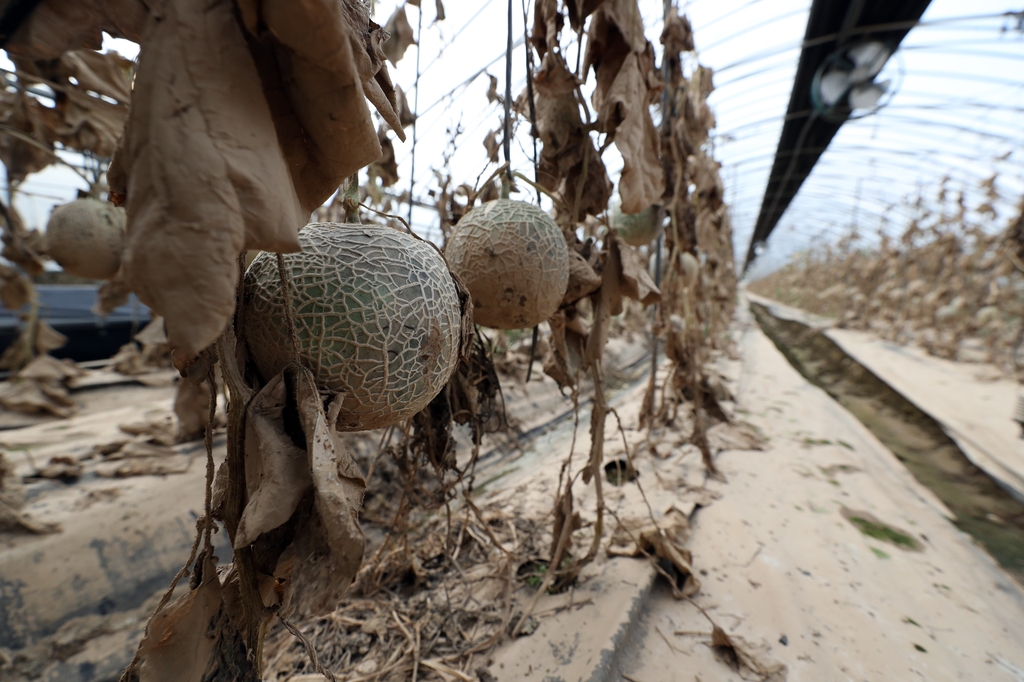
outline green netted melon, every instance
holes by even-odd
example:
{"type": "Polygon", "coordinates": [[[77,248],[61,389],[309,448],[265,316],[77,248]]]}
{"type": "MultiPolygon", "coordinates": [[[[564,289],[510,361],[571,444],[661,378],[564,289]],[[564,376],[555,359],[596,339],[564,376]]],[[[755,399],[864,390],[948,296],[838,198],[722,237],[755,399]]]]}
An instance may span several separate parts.
{"type": "Polygon", "coordinates": [[[77,276],[93,279],[111,279],[120,268],[125,239],[126,214],[124,210],[93,198],[81,198],[54,209],[47,224],[46,239],[48,255],[67,272],[77,276]]]}
{"type": "Polygon", "coordinates": [[[547,319],[556,312],[568,286],[569,272],[568,249],[561,231],[552,218],[535,205],[506,199],[499,199],[474,208],[459,221],[446,245],[446,256],[453,271],[462,278],[473,299],[475,322],[497,329],[529,328],[547,319]]]}
{"type": "MultiPolygon", "coordinates": [[[[461,315],[457,291],[443,258],[430,244],[383,226],[317,223],[305,226],[298,236],[304,252],[283,256],[293,284],[292,301],[299,344],[299,361],[313,373],[320,391],[343,396],[336,427],[346,431],[368,430],[392,424],[418,413],[443,389],[458,363],[461,315]]],[[[288,365],[292,357],[275,253],[260,253],[246,271],[244,286],[244,331],[250,354],[264,380],[269,380],[288,365]]]]}
{"type": "Polygon", "coordinates": [[[658,237],[660,233],[660,226],[658,222],[658,212],[655,206],[651,206],[636,214],[623,214],[619,205],[614,205],[611,211],[611,224],[621,238],[628,244],[634,246],[643,246],[648,244],[658,237]]]}

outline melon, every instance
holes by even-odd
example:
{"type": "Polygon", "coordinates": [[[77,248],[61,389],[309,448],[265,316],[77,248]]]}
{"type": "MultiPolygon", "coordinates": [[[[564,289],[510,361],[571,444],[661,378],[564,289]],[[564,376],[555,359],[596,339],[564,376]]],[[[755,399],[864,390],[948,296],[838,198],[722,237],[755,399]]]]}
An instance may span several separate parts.
{"type": "MultiPolygon", "coordinates": [[[[312,372],[321,393],[341,396],[336,428],[343,431],[371,430],[392,424],[418,413],[442,390],[458,365],[461,316],[458,294],[445,261],[431,244],[384,226],[313,223],[298,233],[303,252],[283,256],[292,282],[291,299],[298,340],[298,361],[312,372]]],[[[263,379],[267,382],[293,361],[275,253],[263,252],[256,257],[245,273],[243,328],[249,353],[263,379]]]]}
{"type": "Polygon", "coordinates": [[[556,312],[565,294],[569,278],[569,253],[562,232],[550,216],[533,204],[505,199],[498,199],[473,208],[457,223],[446,245],[446,256],[453,271],[463,280],[473,299],[475,321],[482,325],[498,329],[511,329],[532,327],[549,318],[556,312]]]}
{"type": "Polygon", "coordinates": [[[648,244],[658,237],[661,231],[658,221],[658,212],[656,206],[650,206],[636,214],[628,214],[622,213],[620,206],[616,204],[611,209],[611,226],[627,244],[634,246],[643,246],[648,244]]]}
{"type": "Polygon", "coordinates": [[[112,279],[120,268],[125,242],[126,215],[124,210],[93,198],[82,198],[54,209],[47,224],[46,233],[47,252],[65,271],[77,276],[92,279],[112,279]]]}

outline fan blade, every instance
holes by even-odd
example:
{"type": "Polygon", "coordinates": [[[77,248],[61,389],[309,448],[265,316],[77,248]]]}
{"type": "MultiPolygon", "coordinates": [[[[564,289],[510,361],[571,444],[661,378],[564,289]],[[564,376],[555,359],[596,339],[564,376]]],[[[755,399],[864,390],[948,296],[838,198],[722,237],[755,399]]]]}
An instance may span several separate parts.
{"type": "Polygon", "coordinates": [[[851,89],[848,102],[852,110],[873,108],[887,91],[891,81],[886,80],[880,83],[871,83],[856,85],[851,89]]]}
{"type": "Polygon", "coordinates": [[[856,65],[850,75],[851,81],[857,83],[862,83],[870,80],[879,73],[891,55],[890,50],[881,42],[873,41],[855,46],[848,50],[847,57],[856,65]]]}
{"type": "Polygon", "coordinates": [[[849,72],[841,71],[831,71],[820,78],[819,85],[819,92],[821,101],[828,107],[832,107],[840,100],[850,87],[851,83],[849,72]]]}

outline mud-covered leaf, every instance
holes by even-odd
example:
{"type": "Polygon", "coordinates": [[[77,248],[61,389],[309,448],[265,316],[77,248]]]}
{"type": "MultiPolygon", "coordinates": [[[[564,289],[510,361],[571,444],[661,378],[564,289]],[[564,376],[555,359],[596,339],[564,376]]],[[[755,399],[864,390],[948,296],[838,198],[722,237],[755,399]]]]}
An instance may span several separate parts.
{"type": "Polygon", "coordinates": [[[61,360],[48,355],[39,355],[22,368],[17,374],[17,378],[28,380],[50,381],[63,384],[66,380],[84,376],[86,372],[67,359],[61,360]]]}
{"type": "Polygon", "coordinates": [[[333,609],[350,584],[362,561],[365,539],[357,521],[365,486],[365,482],[357,464],[337,437],[331,421],[326,416],[311,373],[304,368],[293,368],[295,396],[307,447],[308,465],[311,472],[314,490],[314,508],[303,530],[282,557],[282,562],[288,565],[289,581],[283,608],[304,616],[327,613],[333,609]]]}
{"type": "Polygon", "coordinates": [[[187,355],[194,355],[214,341],[233,312],[237,271],[234,262],[240,250],[257,249],[289,252],[299,250],[297,232],[308,216],[296,194],[255,64],[228,1],[177,0],[167,3],[159,19],[154,16],[147,24],[125,139],[111,171],[111,190],[118,191],[118,179],[125,181],[128,215],[127,242],[123,268],[128,286],[166,320],[170,345],[187,355]]]}
{"type": "Polygon", "coordinates": [[[754,646],[738,635],[728,634],[718,624],[713,624],[712,639],[712,645],[729,661],[734,665],[744,679],[754,679],[763,682],[784,682],[787,677],[787,666],[773,659],[768,653],[768,645],[754,646]],[[747,673],[752,674],[756,677],[749,677],[747,673]]]}
{"type": "Polygon", "coordinates": [[[206,381],[196,383],[186,377],[178,381],[173,408],[178,421],[177,440],[184,442],[199,440],[204,437],[209,418],[210,386],[206,381]]]}
{"type": "Polygon", "coordinates": [[[245,444],[246,452],[246,483],[249,497],[238,526],[234,541],[235,548],[249,545],[261,534],[274,529],[286,522],[296,510],[300,501],[312,487],[312,482],[306,449],[297,445],[285,430],[284,415],[287,398],[285,377],[283,373],[274,377],[252,400],[247,411],[245,444]]]}
{"type": "Polygon", "coordinates": [[[138,650],[139,660],[135,669],[140,682],[202,682],[206,673],[215,663],[215,652],[219,633],[213,625],[222,608],[221,589],[215,565],[210,554],[206,554],[202,567],[202,580],[198,587],[169,604],[152,616],[138,650]]]}
{"type": "Polygon", "coordinates": [[[20,510],[24,504],[26,497],[25,488],[20,476],[15,473],[14,465],[7,459],[5,453],[0,452],[0,532],[23,531],[41,534],[57,532],[61,529],[58,525],[37,521],[22,514],[20,510]]]}

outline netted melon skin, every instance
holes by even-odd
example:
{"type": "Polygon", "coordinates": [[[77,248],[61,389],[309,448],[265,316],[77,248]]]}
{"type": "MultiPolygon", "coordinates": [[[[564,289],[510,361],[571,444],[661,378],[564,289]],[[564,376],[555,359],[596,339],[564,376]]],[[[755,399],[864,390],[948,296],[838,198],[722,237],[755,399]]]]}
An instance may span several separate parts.
{"type": "Polygon", "coordinates": [[[93,279],[112,279],[120,268],[125,242],[125,231],[126,215],[125,210],[89,197],[79,199],[54,209],[48,221],[46,234],[48,254],[67,272],[77,276],[93,279]]]}
{"type": "Polygon", "coordinates": [[[474,318],[477,323],[497,329],[514,329],[531,327],[547,319],[556,312],[566,290],[569,276],[568,249],[561,231],[552,219],[535,205],[506,199],[499,199],[471,209],[457,224],[446,246],[446,256],[453,271],[461,277],[471,294],[474,304],[474,318]]]}
{"type": "MultiPolygon", "coordinates": [[[[292,301],[299,344],[299,362],[312,371],[321,392],[343,396],[336,428],[347,432],[380,428],[406,419],[423,409],[444,387],[458,364],[461,316],[458,295],[444,260],[429,244],[384,226],[316,223],[305,226],[298,236],[304,252],[283,256],[293,284],[292,301]]],[[[246,270],[244,286],[244,331],[249,352],[264,380],[269,380],[288,365],[292,356],[281,295],[276,253],[261,253],[246,270]]]]}
{"type": "Polygon", "coordinates": [[[636,214],[625,214],[617,207],[612,210],[611,222],[613,227],[626,243],[633,246],[643,246],[648,244],[658,237],[661,231],[660,226],[657,221],[658,215],[657,210],[653,205],[636,214]]]}

